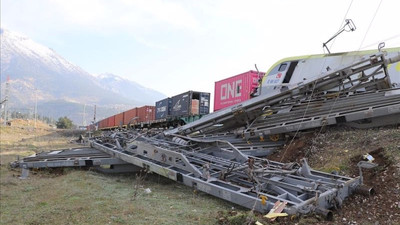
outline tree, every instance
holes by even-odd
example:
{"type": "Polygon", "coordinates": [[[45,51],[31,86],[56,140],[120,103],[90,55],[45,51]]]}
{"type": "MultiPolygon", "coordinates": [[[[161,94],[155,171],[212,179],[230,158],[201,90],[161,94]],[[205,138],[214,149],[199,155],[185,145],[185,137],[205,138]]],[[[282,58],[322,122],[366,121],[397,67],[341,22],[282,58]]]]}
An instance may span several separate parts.
{"type": "Polygon", "coordinates": [[[71,129],[73,127],[73,123],[72,122],[68,117],[64,116],[65,117],[60,117],[56,123],[56,127],[60,129],[71,129]]]}

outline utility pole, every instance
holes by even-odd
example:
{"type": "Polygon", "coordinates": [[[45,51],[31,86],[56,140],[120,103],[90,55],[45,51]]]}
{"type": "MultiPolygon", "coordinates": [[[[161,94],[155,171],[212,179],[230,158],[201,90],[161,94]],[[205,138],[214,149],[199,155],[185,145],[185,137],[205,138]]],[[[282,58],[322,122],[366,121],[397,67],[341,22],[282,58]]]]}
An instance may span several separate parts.
{"type": "Polygon", "coordinates": [[[35,101],[34,116],[35,114],[34,121],[34,126],[36,129],[37,115],[37,90],[35,87],[35,101]]]}
{"type": "Polygon", "coordinates": [[[96,104],[94,107],[94,114],[93,123],[97,122],[96,121],[96,104]]]}
{"type": "Polygon", "coordinates": [[[8,106],[9,84],[9,76],[7,76],[7,78],[5,90],[5,97],[3,101],[2,100],[2,104],[4,104],[4,125],[7,125],[8,117],[8,106]]]}
{"type": "Polygon", "coordinates": [[[95,126],[96,118],[96,105],[94,105],[94,115],[92,123],[91,121],[91,126],[90,124],[88,131],[89,129],[88,135],[90,139],[91,137],[91,133],[92,135],[91,131],[93,126],[93,131],[96,131],[97,129],[96,124],[95,126]]]}
{"type": "Polygon", "coordinates": [[[86,104],[84,104],[83,114],[82,123],[83,126],[86,126],[86,104]]]}

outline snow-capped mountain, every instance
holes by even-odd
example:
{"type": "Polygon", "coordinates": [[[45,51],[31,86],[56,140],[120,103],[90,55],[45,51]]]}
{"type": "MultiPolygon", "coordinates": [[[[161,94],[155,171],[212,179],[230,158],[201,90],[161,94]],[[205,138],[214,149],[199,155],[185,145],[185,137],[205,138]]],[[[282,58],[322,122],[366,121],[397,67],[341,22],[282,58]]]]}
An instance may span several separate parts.
{"type": "Polygon", "coordinates": [[[72,64],[63,58],[51,49],[37,43],[25,36],[21,34],[14,32],[9,31],[5,29],[0,29],[1,37],[1,60],[6,66],[11,64],[16,55],[26,58],[26,59],[38,61],[51,68],[57,72],[71,72],[86,73],[82,69],[72,64]]]}
{"type": "Polygon", "coordinates": [[[152,102],[151,106],[157,101],[158,101],[167,97],[164,94],[142,86],[136,82],[132,81],[111,73],[105,73],[96,76],[98,80],[102,87],[120,95],[126,98],[131,98],[136,96],[140,96],[140,100],[143,104],[147,104],[148,102],[152,102]]]}
{"type": "MultiPolygon", "coordinates": [[[[128,85],[135,82],[125,80],[120,82],[112,82],[108,83],[104,79],[93,76],[81,68],[69,62],[52,49],[42,45],[23,35],[4,29],[0,29],[1,51],[1,92],[4,93],[6,76],[10,76],[10,109],[17,108],[27,108],[32,107],[36,99],[45,111],[42,113],[39,107],[38,112],[47,115],[51,111],[53,117],[64,116],[66,106],[68,103],[82,105],[95,105],[111,108],[117,112],[130,107],[148,104],[152,105],[156,101],[162,99],[164,96],[158,92],[143,87],[135,83],[135,85],[128,85]],[[50,107],[45,105],[50,103],[50,107]]],[[[70,110],[70,115],[75,122],[82,121],[82,115],[76,115],[70,110]]],[[[99,117],[101,117],[102,112],[98,111],[99,117]]]]}

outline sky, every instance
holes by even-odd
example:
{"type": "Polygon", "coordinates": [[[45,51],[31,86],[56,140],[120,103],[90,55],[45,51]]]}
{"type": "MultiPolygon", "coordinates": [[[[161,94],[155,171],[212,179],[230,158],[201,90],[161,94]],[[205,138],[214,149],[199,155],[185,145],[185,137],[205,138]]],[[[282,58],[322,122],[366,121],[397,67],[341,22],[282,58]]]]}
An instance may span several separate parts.
{"type": "Polygon", "coordinates": [[[324,53],[322,44],[334,35],[342,26],[345,19],[352,19],[357,29],[353,32],[344,32],[329,44],[331,52],[337,52],[376,49],[379,43],[384,41],[387,47],[400,47],[399,11],[400,1],[396,0],[252,0],[245,1],[225,0],[180,1],[176,0],[112,0],[1,0],[1,27],[24,34],[37,42],[53,49],[69,61],[92,74],[111,73],[130,79],[146,87],[157,90],[169,97],[190,90],[208,92],[214,95],[214,82],[235,75],[254,69],[256,63],[259,70],[265,72],[277,61],[286,57],[324,53]]]}

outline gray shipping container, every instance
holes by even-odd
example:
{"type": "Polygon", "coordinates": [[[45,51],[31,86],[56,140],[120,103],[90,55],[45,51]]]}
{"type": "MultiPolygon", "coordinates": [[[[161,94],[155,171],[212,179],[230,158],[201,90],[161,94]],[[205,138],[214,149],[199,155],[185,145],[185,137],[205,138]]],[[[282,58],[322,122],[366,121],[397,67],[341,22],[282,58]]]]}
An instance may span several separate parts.
{"type": "Polygon", "coordinates": [[[172,97],[172,104],[171,115],[176,117],[181,116],[190,116],[191,114],[192,99],[196,99],[199,100],[199,114],[202,115],[209,114],[210,94],[210,93],[191,91],[189,91],[172,97]]]}
{"type": "Polygon", "coordinates": [[[171,116],[172,100],[171,98],[167,98],[156,102],[156,109],[155,118],[156,120],[163,119],[167,118],[170,114],[171,116]]]}

